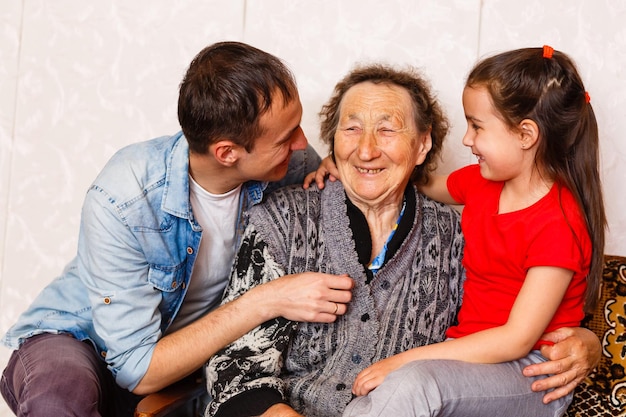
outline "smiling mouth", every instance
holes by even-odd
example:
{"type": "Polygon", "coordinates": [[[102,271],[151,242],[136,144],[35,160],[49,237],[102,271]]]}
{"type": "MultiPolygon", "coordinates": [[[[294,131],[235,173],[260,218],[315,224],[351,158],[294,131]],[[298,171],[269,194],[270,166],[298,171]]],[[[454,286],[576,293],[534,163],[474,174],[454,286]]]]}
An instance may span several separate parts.
{"type": "Polygon", "coordinates": [[[356,167],[356,168],[359,173],[366,174],[376,174],[381,172],[383,170],[381,169],[368,169],[356,167]]]}

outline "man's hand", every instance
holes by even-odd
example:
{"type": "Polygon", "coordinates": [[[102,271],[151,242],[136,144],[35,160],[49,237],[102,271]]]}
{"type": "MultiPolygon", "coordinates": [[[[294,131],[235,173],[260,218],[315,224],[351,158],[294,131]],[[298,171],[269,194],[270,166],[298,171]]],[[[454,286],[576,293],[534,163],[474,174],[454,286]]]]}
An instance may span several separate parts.
{"type": "Polygon", "coordinates": [[[255,288],[256,292],[263,292],[259,299],[267,305],[268,319],[281,316],[294,321],[331,323],[335,321],[337,316],[345,314],[347,310],[347,304],[352,298],[351,290],[354,284],[353,280],[346,274],[336,275],[313,272],[307,272],[299,274],[286,275],[275,280],[255,288]]]}
{"type": "Polygon", "coordinates": [[[285,404],[280,403],[274,405],[264,412],[260,417],[305,417],[298,413],[289,406],[285,404]]]}
{"type": "Polygon", "coordinates": [[[540,338],[556,343],[552,346],[544,345],[541,349],[541,354],[550,360],[546,362],[532,365],[525,368],[523,372],[525,376],[531,376],[555,374],[546,378],[535,381],[532,385],[533,391],[545,391],[554,387],[554,390],[544,395],[543,402],[547,404],[570,393],[591,371],[599,363],[601,351],[600,343],[597,337],[592,331],[582,328],[562,328],[544,335],[540,338]]]}

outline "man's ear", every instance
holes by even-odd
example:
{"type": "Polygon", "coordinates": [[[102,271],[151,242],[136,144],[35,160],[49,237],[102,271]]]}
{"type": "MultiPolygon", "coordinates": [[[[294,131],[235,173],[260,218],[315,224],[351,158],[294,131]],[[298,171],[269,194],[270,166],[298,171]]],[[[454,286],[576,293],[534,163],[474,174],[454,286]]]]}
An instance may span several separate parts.
{"type": "Polygon", "coordinates": [[[536,122],[531,119],[525,119],[520,122],[519,126],[521,134],[520,140],[522,149],[529,149],[533,147],[538,142],[539,138],[539,128],[536,122]]]}
{"type": "Polygon", "coordinates": [[[227,140],[221,140],[209,146],[209,150],[217,161],[221,164],[228,167],[233,166],[239,159],[242,148],[231,141],[227,140]]]}

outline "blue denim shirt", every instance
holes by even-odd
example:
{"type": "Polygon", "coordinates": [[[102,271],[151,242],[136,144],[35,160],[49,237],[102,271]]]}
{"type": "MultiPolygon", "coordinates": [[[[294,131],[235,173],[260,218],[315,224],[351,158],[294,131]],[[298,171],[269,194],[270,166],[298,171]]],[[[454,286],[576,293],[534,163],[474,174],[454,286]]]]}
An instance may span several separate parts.
{"type": "MultiPolygon", "coordinates": [[[[113,156],[88,190],[82,210],[77,256],[67,265],[62,274],[44,289],[3,338],[3,342],[11,348],[16,349],[29,337],[42,333],[68,333],[80,340],[90,341],[105,360],[120,386],[133,390],[147,371],[156,344],[175,317],[180,308],[188,287],[202,232],[193,215],[189,198],[188,144],[182,133],[126,146],[113,156]]],[[[279,183],[248,182],[242,188],[239,209],[238,240],[247,220],[246,210],[263,199],[263,192],[290,183],[301,182],[307,173],[317,168],[321,159],[310,146],[304,151],[294,153],[285,179],[279,183]]]]}

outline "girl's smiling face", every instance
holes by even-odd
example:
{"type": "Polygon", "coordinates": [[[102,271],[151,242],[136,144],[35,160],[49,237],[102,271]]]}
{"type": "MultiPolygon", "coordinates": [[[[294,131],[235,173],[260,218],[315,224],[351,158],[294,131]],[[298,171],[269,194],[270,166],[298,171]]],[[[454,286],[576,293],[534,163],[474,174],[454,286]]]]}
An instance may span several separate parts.
{"type": "Polygon", "coordinates": [[[463,144],[471,148],[472,152],[478,159],[481,175],[486,179],[494,181],[507,181],[518,177],[522,172],[526,156],[521,141],[522,137],[521,133],[513,131],[504,122],[494,108],[489,93],[485,87],[466,87],[463,92],[463,105],[468,126],[463,139],[463,144]]]}

